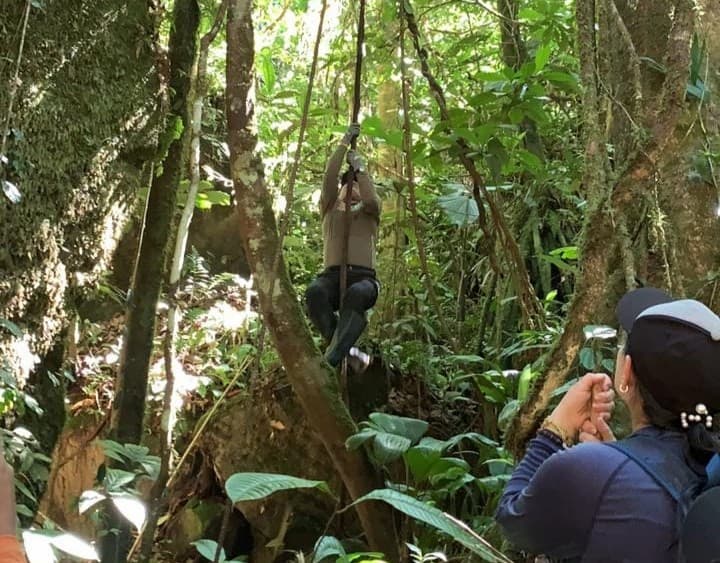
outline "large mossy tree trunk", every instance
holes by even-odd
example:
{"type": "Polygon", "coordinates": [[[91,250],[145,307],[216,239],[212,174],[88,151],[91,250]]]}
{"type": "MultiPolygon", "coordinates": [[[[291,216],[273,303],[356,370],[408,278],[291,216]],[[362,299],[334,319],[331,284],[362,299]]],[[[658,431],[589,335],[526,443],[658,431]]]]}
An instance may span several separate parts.
{"type": "MultiPolygon", "coordinates": [[[[196,54],[196,41],[200,16],[197,0],[177,0],[174,5],[168,55],[170,67],[170,109],[163,138],[171,139],[162,163],[162,171],[154,177],[150,189],[140,249],[128,307],[127,322],[110,421],[110,437],[121,443],[141,443],[142,437],[150,358],[153,346],[157,306],[165,271],[167,252],[172,238],[171,233],[177,201],[177,189],[183,174],[189,139],[186,133],[190,121],[189,108],[192,69],[196,54]]],[[[105,535],[103,543],[103,562],[125,561],[128,548],[129,532],[126,523],[121,520],[116,523],[121,533],[105,535]]]]}
{"type": "Polygon", "coordinates": [[[720,252],[717,243],[720,227],[717,218],[717,177],[694,179],[697,158],[714,135],[717,143],[717,110],[687,92],[690,76],[693,33],[698,32],[700,41],[707,39],[707,54],[718,53],[718,4],[705,0],[705,28],[699,28],[695,3],[689,0],[653,0],[601,2],[577,0],[578,43],[584,92],[583,107],[583,129],[585,141],[585,163],[584,186],[588,203],[581,249],[580,272],[563,334],[547,357],[546,368],[509,430],[507,443],[517,455],[537,427],[547,407],[551,392],[563,383],[576,364],[576,356],[583,343],[583,327],[589,324],[614,323],[612,311],[621,293],[641,283],[664,287],[678,296],[699,296],[717,309],[708,275],[719,266],[720,252]]]}
{"type": "Polygon", "coordinates": [[[26,392],[36,399],[45,412],[41,417],[29,413],[22,422],[39,438],[43,452],[50,456],[64,419],[64,377],[51,378],[64,367],[63,338],[69,310],[82,292],[94,290],[100,274],[106,269],[122,228],[137,201],[144,161],[151,156],[158,85],[155,69],[156,23],[146,0],[114,0],[42,2],[42,9],[31,4],[24,41],[12,114],[8,120],[9,96],[19,54],[25,0],[5,0],[0,7],[0,128],[10,126],[0,176],[16,185],[22,199],[12,204],[0,191],[0,319],[13,320],[24,332],[24,341],[0,328],[0,362],[9,364],[20,383],[27,379],[26,392]]]}
{"type": "MultiPolygon", "coordinates": [[[[270,195],[265,185],[263,163],[257,151],[257,136],[255,128],[254,81],[254,33],[250,0],[232,0],[229,7],[227,37],[227,109],[232,178],[234,183],[237,208],[246,255],[255,279],[262,314],[286,370],[289,379],[309,422],[321,439],[352,498],[356,499],[381,485],[381,481],[361,452],[349,452],[345,447],[345,439],[355,431],[355,426],[341,398],[335,375],[324,362],[312,339],[285,267],[284,260],[280,260],[277,272],[272,271],[276,256],[280,252],[277,228],[270,195]]],[[[360,503],[356,508],[371,548],[383,552],[392,561],[397,560],[398,549],[393,532],[392,512],[384,505],[375,503],[360,503]]]]}
{"type": "MultiPolygon", "coordinates": [[[[0,318],[15,320],[29,335],[32,352],[43,356],[54,344],[66,321],[66,302],[73,299],[74,290],[91,287],[108,262],[121,227],[134,204],[144,152],[152,140],[151,120],[157,92],[153,47],[156,27],[145,0],[100,0],[90,3],[78,0],[63,2],[45,2],[42,9],[31,8],[20,67],[19,85],[10,124],[4,177],[16,184],[23,198],[17,205],[0,196],[0,318]]],[[[7,58],[0,68],[0,123],[5,123],[9,92],[20,41],[19,27],[26,1],[12,0],[3,3],[0,15],[0,50],[7,58]]],[[[12,347],[2,346],[4,358],[13,360],[12,347]]]]}

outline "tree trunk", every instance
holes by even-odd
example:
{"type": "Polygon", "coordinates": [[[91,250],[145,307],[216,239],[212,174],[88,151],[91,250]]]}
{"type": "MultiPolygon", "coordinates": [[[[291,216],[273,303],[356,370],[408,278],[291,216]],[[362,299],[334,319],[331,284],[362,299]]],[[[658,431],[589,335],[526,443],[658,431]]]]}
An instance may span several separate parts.
{"type": "MultiPolygon", "coordinates": [[[[263,163],[256,149],[257,140],[254,115],[254,35],[250,0],[232,0],[229,7],[227,38],[227,109],[231,166],[242,238],[249,264],[257,282],[257,291],[264,320],[282,360],[293,388],[309,420],[325,446],[353,499],[358,498],[382,484],[362,453],[347,451],[344,444],[347,437],[355,431],[355,426],[340,397],[337,381],[314,345],[283,260],[279,262],[277,272],[273,272],[273,262],[278,250],[278,233],[269,193],[265,187],[263,163]]],[[[371,548],[383,552],[393,561],[397,560],[398,547],[395,543],[391,511],[384,505],[360,503],[357,510],[371,548]]]]}
{"type": "Polygon", "coordinates": [[[705,273],[718,263],[717,241],[718,227],[713,206],[697,205],[708,200],[708,186],[698,189],[688,181],[687,159],[677,157],[698,144],[688,139],[688,119],[698,112],[698,103],[686,96],[690,64],[690,50],[695,23],[694,3],[689,0],[641,1],[633,4],[617,2],[617,14],[606,2],[596,6],[594,0],[577,0],[578,41],[584,94],[583,107],[586,165],[584,180],[588,203],[581,253],[580,272],[564,332],[550,353],[544,371],[508,432],[507,445],[518,455],[542,418],[553,390],[563,383],[575,365],[575,358],[583,342],[583,325],[613,321],[611,312],[619,296],[640,277],[681,297],[690,286],[695,296],[703,286],[705,273]],[[664,64],[665,73],[643,66],[632,57],[649,57],[664,64]],[[687,226],[690,213],[705,231],[706,244],[687,226]],[[611,160],[605,148],[611,145],[616,148],[611,160]],[[695,240],[698,244],[680,247],[687,240],[695,240]],[[627,75],[639,77],[628,82],[627,75]]]}
{"type": "MultiPolygon", "coordinates": [[[[111,418],[110,436],[120,443],[141,443],[150,357],[153,345],[157,305],[165,269],[166,257],[177,200],[177,188],[184,170],[184,163],[189,137],[186,133],[190,119],[188,104],[191,73],[196,51],[196,38],[199,22],[199,9],[196,0],[178,0],[174,6],[169,47],[170,78],[169,85],[171,96],[167,132],[171,141],[162,165],[162,172],[152,181],[139,254],[128,307],[127,324],[116,385],[111,418]]],[[[129,537],[128,530],[123,522],[120,535],[107,534],[103,543],[103,561],[125,561],[129,537]]]]}
{"type": "MultiPolygon", "coordinates": [[[[131,210],[141,181],[140,171],[151,152],[154,124],[151,118],[157,85],[154,69],[154,24],[146,0],[67,0],[63,2],[42,2],[43,9],[31,6],[10,125],[12,132],[5,143],[7,162],[0,165],[3,177],[17,185],[23,199],[16,205],[0,194],[0,317],[17,321],[28,335],[31,352],[41,357],[51,349],[67,323],[66,306],[89,288],[94,288],[100,273],[106,269],[120,231],[131,210]]],[[[4,0],[0,11],[0,50],[3,54],[0,81],[0,124],[6,124],[10,87],[19,50],[19,36],[12,30],[21,29],[26,0],[4,0]]],[[[27,362],[17,362],[17,349],[11,345],[5,330],[0,335],[0,355],[13,364],[21,378],[27,375],[27,362]]]]}

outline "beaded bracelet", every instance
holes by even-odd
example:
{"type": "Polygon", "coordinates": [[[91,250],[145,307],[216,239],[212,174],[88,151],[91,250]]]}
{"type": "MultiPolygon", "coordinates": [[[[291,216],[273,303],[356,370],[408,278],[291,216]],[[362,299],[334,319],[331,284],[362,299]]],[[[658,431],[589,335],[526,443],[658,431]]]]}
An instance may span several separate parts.
{"type": "Polygon", "coordinates": [[[561,440],[563,445],[567,447],[574,445],[575,441],[572,437],[568,436],[565,431],[561,428],[554,422],[548,416],[543,422],[540,429],[545,429],[559,437],[561,440]]]}

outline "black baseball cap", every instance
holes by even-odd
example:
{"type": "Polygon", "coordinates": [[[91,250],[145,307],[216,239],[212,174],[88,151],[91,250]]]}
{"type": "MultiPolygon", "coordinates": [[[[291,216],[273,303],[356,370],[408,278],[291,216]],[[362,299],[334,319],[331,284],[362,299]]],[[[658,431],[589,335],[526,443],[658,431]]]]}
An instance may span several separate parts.
{"type": "Polygon", "coordinates": [[[720,411],[720,317],[699,301],[689,299],[675,300],[664,291],[654,288],[641,288],[629,292],[621,298],[617,306],[616,314],[621,326],[628,334],[627,353],[631,356],[636,376],[661,407],[675,413],[693,412],[698,404],[705,404],[713,414],[720,411]]]}

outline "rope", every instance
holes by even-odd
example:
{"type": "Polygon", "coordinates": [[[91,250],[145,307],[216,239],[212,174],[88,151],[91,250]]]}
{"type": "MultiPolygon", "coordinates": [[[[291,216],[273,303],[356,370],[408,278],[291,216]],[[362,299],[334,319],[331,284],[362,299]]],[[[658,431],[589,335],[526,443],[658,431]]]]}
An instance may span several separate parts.
{"type": "MultiPolygon", "coordinates": [[[[356,51],[356,58],[354,80],[354,91],[352,117],[352,123],[357,123],[359,118],[362,71],[363,52],[365,32],[365,10],[366,0],[360,0],[360,9],[358,23],[356,51]]],[[[354,177],[354,171],[350,168],[353,173],[350,177],[349,183],[346,185],[344,227],[344,241],[341,268],[340,293],[340,303],[342,305],[347,287],[347,265],[349,245],[349,236],[351,217],[351,207],[352,188],[354,177]]],[[[351,149],[355,151],[357,144],[357,138],[351,139],[351,149]]]]}

